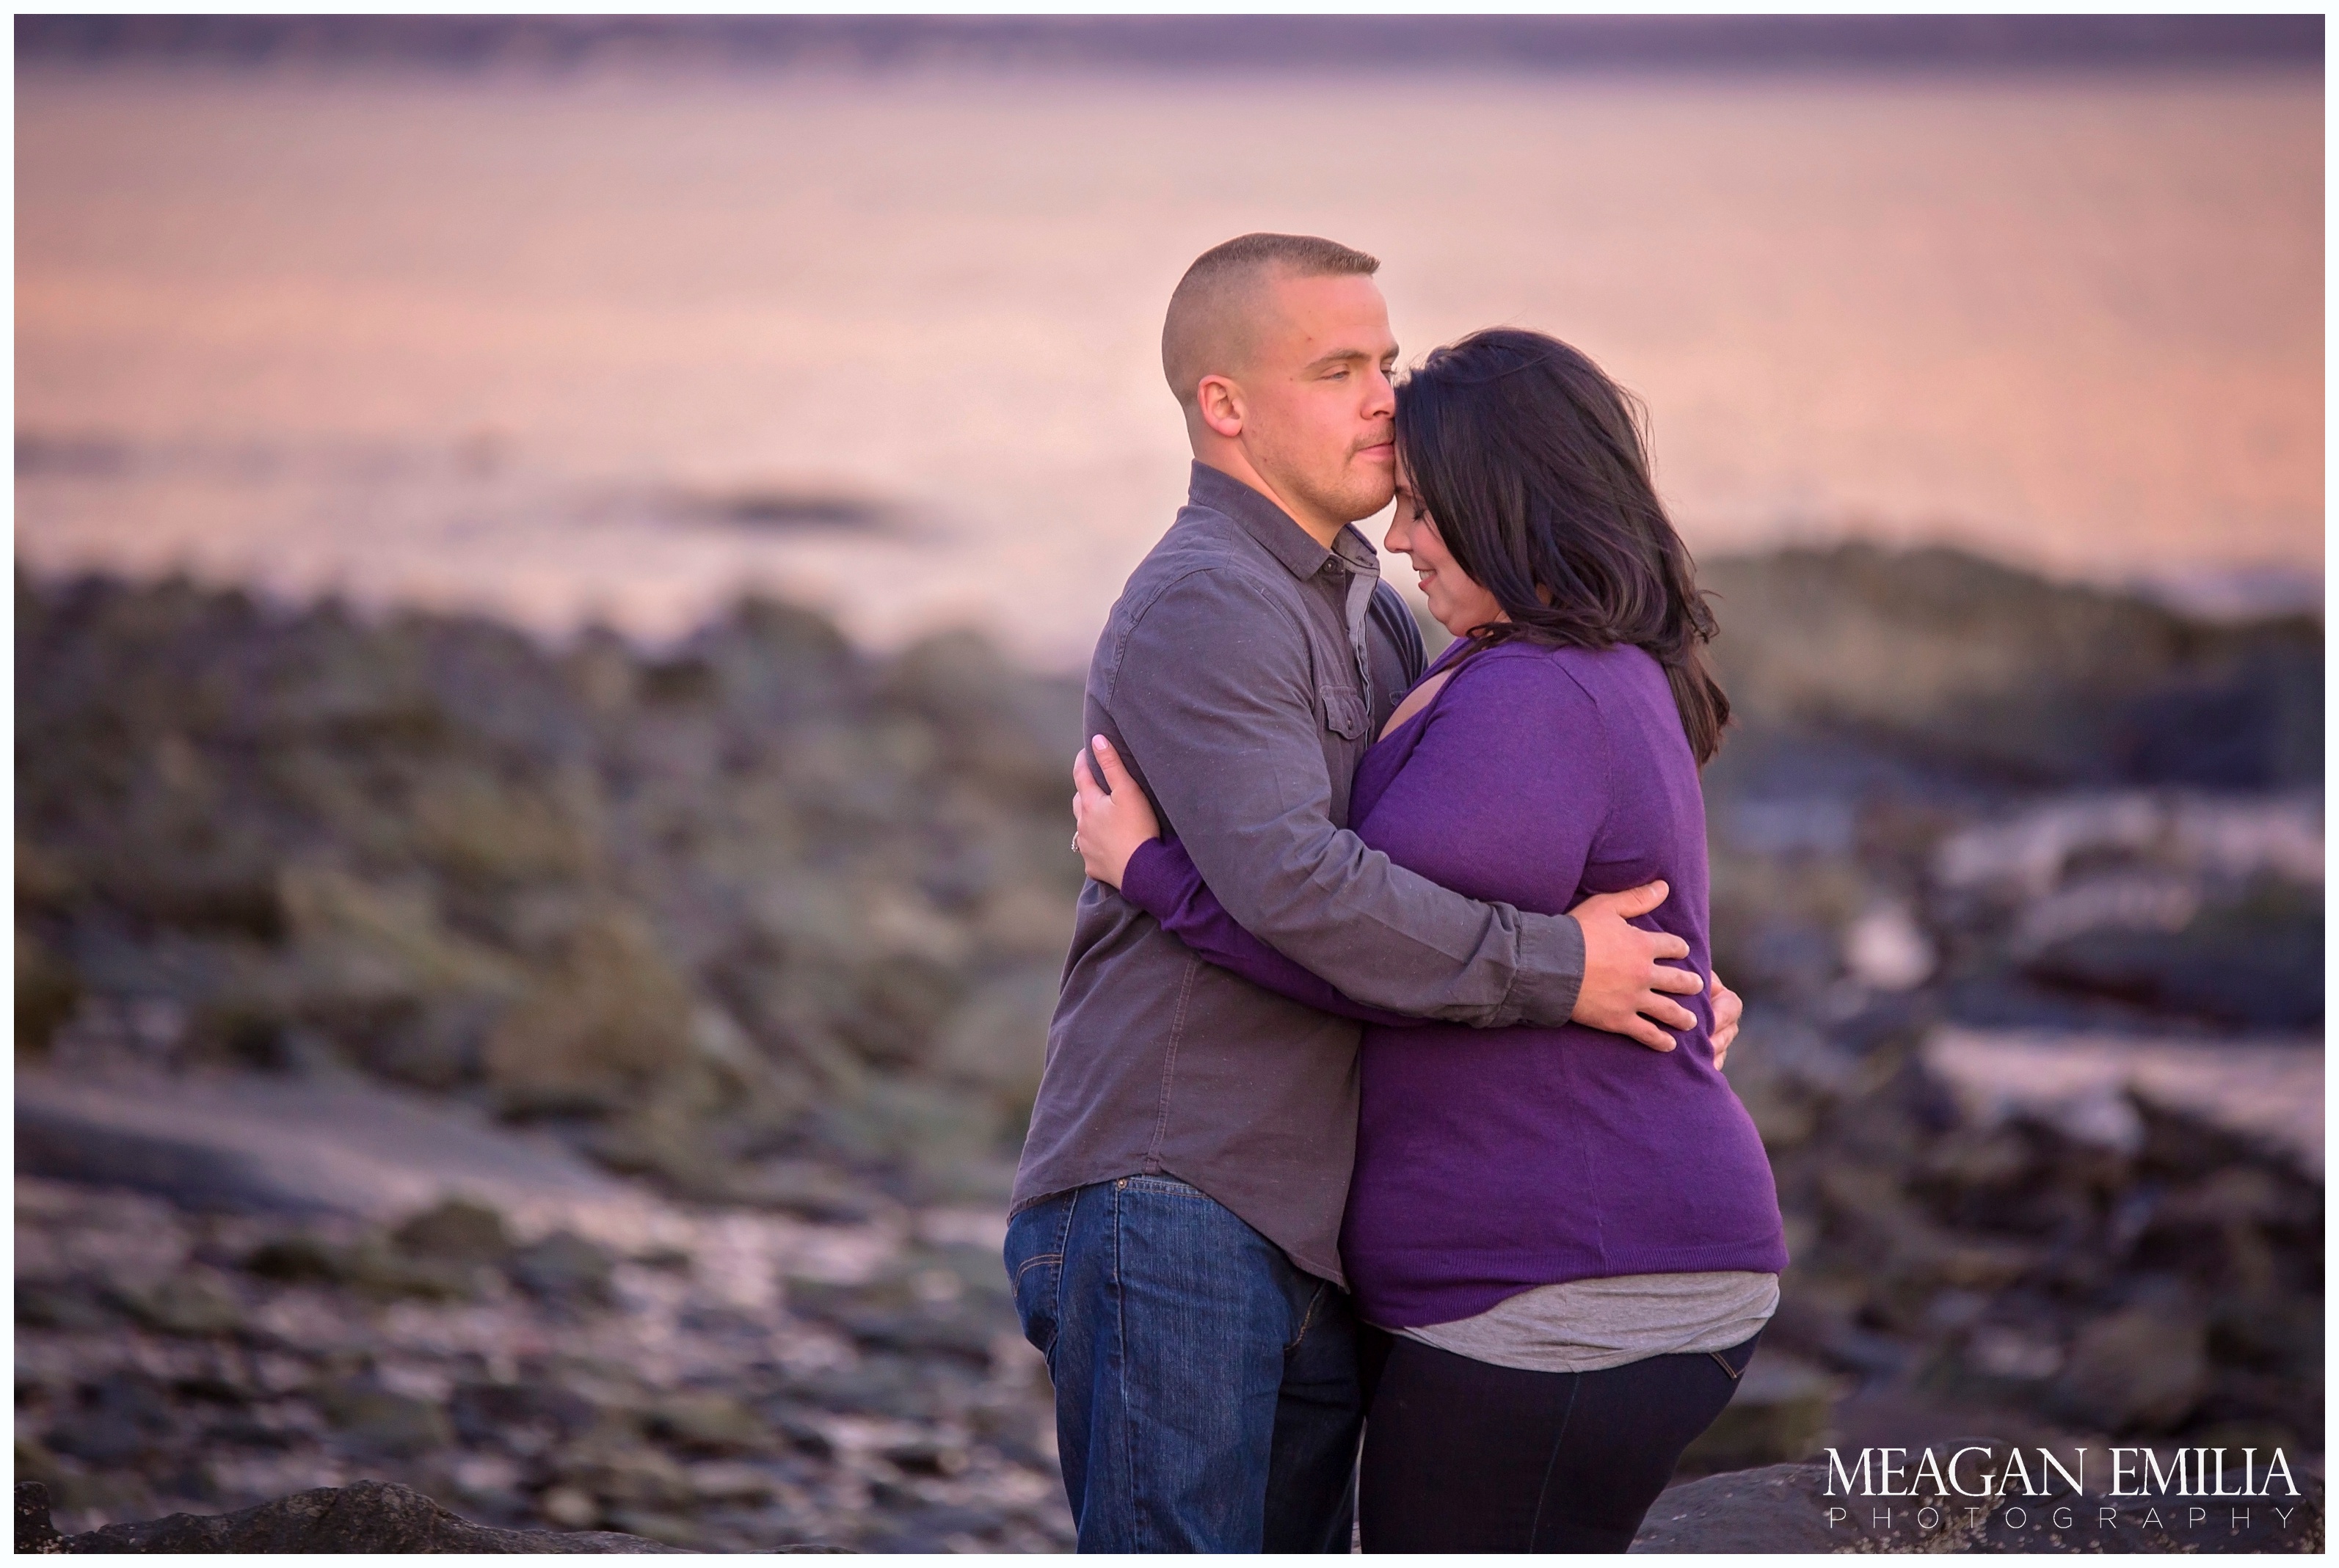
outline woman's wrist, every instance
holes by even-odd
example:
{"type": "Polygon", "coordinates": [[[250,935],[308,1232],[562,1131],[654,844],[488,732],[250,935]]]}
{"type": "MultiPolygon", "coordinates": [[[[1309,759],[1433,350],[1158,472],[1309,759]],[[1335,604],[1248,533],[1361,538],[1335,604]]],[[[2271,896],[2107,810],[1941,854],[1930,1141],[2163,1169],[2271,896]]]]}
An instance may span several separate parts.
{"type": "Polygon", "coordinates": [[[1165,840],[1156,837],[1141,842],[1132,852],[1122,870],[1120,892],[1125,899],[1158,919],[1162,918],[1174,900],[1174,878],[1167,873],[1170,858],[1165,840]]]}

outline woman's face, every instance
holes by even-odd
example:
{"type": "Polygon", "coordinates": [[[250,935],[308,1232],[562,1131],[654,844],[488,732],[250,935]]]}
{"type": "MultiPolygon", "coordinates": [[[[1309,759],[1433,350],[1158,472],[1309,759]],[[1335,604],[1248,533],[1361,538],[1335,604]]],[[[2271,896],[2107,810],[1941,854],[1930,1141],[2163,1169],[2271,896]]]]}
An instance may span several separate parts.
{"type": "Polygon", "coordinates": [[[1506,618],[1491,593],[1464,573],[1455,562],[1412,487],[1410,474],[1400,459],[1397,468],[1394,518],[1384,538],[1387,549],[1406,555],[1416,573],[1433,618],[1457,637],[1480,626],[1506,618]]]}

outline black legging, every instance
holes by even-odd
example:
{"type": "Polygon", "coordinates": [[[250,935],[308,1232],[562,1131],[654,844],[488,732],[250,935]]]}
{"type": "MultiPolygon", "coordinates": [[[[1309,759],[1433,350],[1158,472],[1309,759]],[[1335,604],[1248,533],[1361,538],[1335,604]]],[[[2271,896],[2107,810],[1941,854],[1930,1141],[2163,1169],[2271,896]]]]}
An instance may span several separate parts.
{"type": "Polygon", "coordinates": [[[1359,1511],[1362,1544],[1367,1552],[1623,1553],[1687,1447],[1727,1405],[1760,1335],[1723,1352],[1663,1355],[1592,1373],[1564,1374],[1503,1368],[1367,1327],[1362,1357],[1367,1415],[1360,1472],[1359,1511]]]}

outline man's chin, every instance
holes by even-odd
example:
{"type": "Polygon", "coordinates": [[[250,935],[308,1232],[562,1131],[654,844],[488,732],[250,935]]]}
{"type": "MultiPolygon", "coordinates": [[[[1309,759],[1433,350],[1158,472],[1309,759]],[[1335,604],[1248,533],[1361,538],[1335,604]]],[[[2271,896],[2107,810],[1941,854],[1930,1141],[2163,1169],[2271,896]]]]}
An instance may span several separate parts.
{"type": "Polygon", "coordinates": [[[1358,486],[1343,495],[1338,515],[1346,521],[1353,523],[1369,518],[1387,507],[1395,497],[1394,480],[1378,486],[1358,486]]]}

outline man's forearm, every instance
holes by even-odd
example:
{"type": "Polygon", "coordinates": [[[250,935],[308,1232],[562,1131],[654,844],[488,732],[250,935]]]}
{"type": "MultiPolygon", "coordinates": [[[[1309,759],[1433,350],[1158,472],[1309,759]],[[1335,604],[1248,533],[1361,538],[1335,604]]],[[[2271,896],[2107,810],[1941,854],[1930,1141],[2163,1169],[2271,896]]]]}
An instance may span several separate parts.
{"type": "MultiPolygon", "coordinates": [[[[1120,892],[1200,955],[1271,991],[1325,1011],[1383,1025],[1426,1022],[1425,1016],[1363,1006],[1339,984],[1300,965],[1237,922],[1204,879],[1182,843],[1173,838],[1142,843],[1126,863],[1120,892]]],[[[1553,1006],[1573,1005],[1577,989],[1562,978],[1564,999],[1529,998],[1522,1011],[1538,1018],[1553,1006]]],[[[1339,970],[1357,969],[1357,984],[1371,971],[1352,951],[1339,954],[1339,970]]],[[[1521,941],[1530,944],[1542,938],[1538,917],[1528,915],[1522,920],[1521,941]]],[[[1539,965],[1531,958],[1522,970],[1533,983],[1546,972],[1563,971],[1565,964],[1539,965]]],[[[1581,933],[1573,919],[1564,916],[1556,936],[1564,942],[1573,937],[1580,950],[1581,933]]],[[[1500,1012],[1488,1012],[1454,1021],[1500,1021],[1500,1012]]]]}
{"type": "Polygon", "coordinates": [[[1522,911],[1510,903],[1466,898],[1396,864],[1349,832],[1323,822],[1318,853],[1305,843],[1279,853],[1258,839],[1282,835],[1237,834],[1238,842],[1187,846],[1206,880],[1241,926],[1361,1003],[1407,1015],[1494,1028],[1524,1022],[1554,1027],[1568,1021],[1583,980],[1584,953],[1582,933],[1572,917],[1522,911]]]}
{"type": "Polygon", "coordinates": [[[1360,1002],[1389,1011],[1480,1025],[1566,1022],[1584,972],[1582,935],[1571,920],[1466,898],[1400,866],[1331,821],[1333,796],[1323,719],[1315,710],[1319,679],[1298,628],[1237,574],[1195,573],[1161,594],[1128,633],[1110,689],[1098,694],[1122,757],[1133,765],[1227,911],[1243,926],[1360,1002]],[[1230,640],[1223,628],[1239,623],[1256,632],[1230,640]]]}

